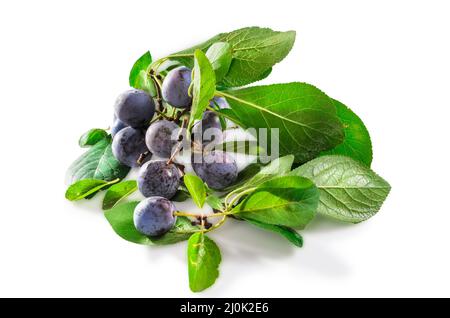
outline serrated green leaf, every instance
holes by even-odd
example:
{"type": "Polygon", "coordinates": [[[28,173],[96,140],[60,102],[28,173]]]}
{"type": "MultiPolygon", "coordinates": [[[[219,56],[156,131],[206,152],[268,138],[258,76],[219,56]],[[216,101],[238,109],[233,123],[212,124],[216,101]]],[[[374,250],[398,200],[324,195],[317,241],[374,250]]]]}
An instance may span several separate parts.
{"type": "Polygon", "coordinates": [[[107,191],[103,200],[102,208],[105,210],[111,209],[124,199],[137,190],[137,182],[134,180],[130,180],[128,181],[124,181],[116,184],[110,187],[107,191]]]}
{"type": "Polygon", "coordinates": [[[336,100],[332,100],[337,110],[337,115],[343,124],[345,136],[343,142],[333,149],[324,152],[320,155],[342,155],[350,157],[365,164],[366,166],[370,167],[373,155],[372,152],[372,145],[369,133],[362,120],[349,108],[342,103],[336,100]]]}
{"type": "Polygon", "coordinates": [[[119,181],[119,179],[114,180],[109,182],[103,180],[93,179],[84,179],[76,182],[69,186],[65,194],[66,199],[73,201],[80,200],[90,195],[95,193],[103,188],[104,188],[119,181]]]}
{"type": "Polygon", "coordinates": [[[190,194],[194,202],[198,207],[202,208],[205,202],[206,196],[206,190],[204,182],[197,176],[190,174],[185,174],[183,179],[184,183],[190,194]]]}
{"type": "Polygon", "coordinates": [[[172,244],[186,240],[195,232],[199,230],[199,227],[192,225],[190,220],[185,217],[178,217],[174,226],[169,232],[160,237],[147,237],[135,229],[133,218],[134,210],[139,202],[135,201],[121,204],[109,210],[105,211],[105,216],[115,232],[121,237],[126,240],[134,243],[146,245],[163,245],[172,244]]]}
{"type": "Polygon", "coordinates": [[[188,256],[188,265],[189,283],[190,289],[194,292],[199,292],[213,285],[219,275],[219,271],[218,268],[221,261],[221,254],[219,249],[215,242],[209,239],[203,232],[193,234],[189,239],[187,252],[188,256]]]}
{"type": "Polygon", "coordinates": [[[94,145],[107,136],[108,134],[105,130],[96,128],[92,129],[91,129],[83,134],[80,138],[79,141],[79,146],[82,147],[88,147],[94,145]]]}
{"type": "Polygon", "coordinates": [[[156,91],[153,82],[149,78],[147,72],[148,68],[152,62],[152,58],[150,52],[148,51],[142,55],[135,63],[132,68],[130,72],[129,79],[129,85],[134,88],[143,90],[150,94],[151,96],[155,96],[156,91]]]}
{"type": "Polygon", "coordinates": [[[276,225],[269,224],[250,219],[246,219],[245,216],[243,219],[249,223],[262,229],[276,233],[282,236],[292,243],[293,244],[298,247],[302,247],[303,245],[303,239],[301,235],[293,229],[288,227],[276,225]]]}
{"type": "Polygon", "coordinates": [[[319,200],[319,194],[317,189],[311,181],[303,177],[291,176],[284,176],[269,180],[261,184],[239,204],[233,208],[232,213],[240,217],[274,225],[279,225],[298,228],[303,228],[312,220],[315,214],[319,200]]]}
{"type": "Polygon", "coordinates": [[[231,64],[232,58],[232,53],[230,44],[226,42],[217,42],[210,46],[206,52],[206,56],[209,60],[215,73],[217,83],[220,82],[225,75],[226,75],[229,70],[231,64]]]}
{"type": "Polygon", "coordinates": [[[71,183],[84,179],[96,179],[110,181],[117,179],[117,178],[122,179],[128,174],[130,168],[120,163],[113,155],[111,149],[111,137],[106,137],[94,145],[76,160],[71,165],[68,170],[68,177],[71,183]]]}
{"type": "Polygon", "coordinates": [[[269,147],[273,138],[278,138],[279,150],[281,156],[293,153],[296,162],[305,162],[315,157],[322,151],[331,149],[343,141],[343,127],[336,113],[336,109],[330,98],[314,86],[304,83],[288,83],[263,86],[258,86],[221,92],[226,98],[232,109],[223,109],[219,112],[243,128],[267,128],[268,143],[269,147]],[[278,136],[272,134],[271,128],[278,129],[278,136]]]}
{"type": "Polygon", "coordinates": [[[320,194],[320,202],[318,208],[319,213],[336,219],[341,221],[355,223],[366,220],[378,212],[390,191],[390,185],[383,179],[363,164],[345,156],[332,155],[317,158],[293,170],[290,175],[302,176],[310,179],[315,183],[319,190],[320,194]]]}
{"type": "MultiPolygon", "coordinates": [[[[243,86],[262,79],[268,76],[271,72],[272,66],[284,59],[292,48],[295,40],[295,31],[279,32],[267,28],[251,27],[247,27],[227,33],[221,33],[206,41],[200,44],[177,53],[178,54],[188,54],[193,53],[197,48],[205,51],[212,45],[217,42],[226,42],[230,44],[232,48],[232,55],[233,59],[228,72],[219,85],[226,87],[234,87],[243,86]]],[[[181,56],[173,58],[183,64],[192,67],[192,59],[181,56]]]]}
{"type": "Polygon", "coordinates": [[[196,50],[194,54],[194,58],[193,81],[193,98],[190,117],[189,122],[189,130],[196,120],[200,120],[206,108],[209,104],[210,100],[214,97],[215,89],[215,75],[211,64],[208,59],[202,51],[196,50]]]}

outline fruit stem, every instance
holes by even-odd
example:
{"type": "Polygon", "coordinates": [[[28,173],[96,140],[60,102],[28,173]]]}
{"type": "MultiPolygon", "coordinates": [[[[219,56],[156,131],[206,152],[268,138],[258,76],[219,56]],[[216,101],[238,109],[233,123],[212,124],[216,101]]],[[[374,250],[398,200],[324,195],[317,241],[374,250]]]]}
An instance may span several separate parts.
{"type": "MultiPolygon", "coordinates": [[[[257,188],[253,187],[245,190],[239,193],[234,197],[230,200],[229,204],[227,201],[227,197],[229,200],[231,197],[232,196],[228,196],[237,190],[231,192],[225,199],[226,210],[228,211],[228,209],[232,208],[235,203],[241,198],[245,195],[251,192],[252,192],[257,188]]],[[[241,189],[236,189],[239,190],[241,189]]]]}
{"type": "Polygon", "coordinates": [[[150,68],[147,75],[151,79],[155,86],[156,90],[156,99],[155,97],[157,104],[157,110],[161,110],[163,108],[162,101],[162,94],[161,89],[162,85],[158,78],[158,77],[154,69],[150,68]]]}
{"type": "Polygon", "coordinates": [[[228,218],[227,215],[224,215],[220,221],[219,221],[208,229],[205,229],[201,232],[206,233],[212,231],[220,227],[225,223],[228,218]]]}
{"type": "Polygon", "coordinates": [[[183,120],[181,128],[178,135],[178,140],[175,151],[174,151],[169,159],[166,164],[168,165],[171,164],[176,156],[180,151],[182,147],[182,140],[179,140],[182,135],[183,132],[186,127],[188,121],[186,117],[183,120]]]}

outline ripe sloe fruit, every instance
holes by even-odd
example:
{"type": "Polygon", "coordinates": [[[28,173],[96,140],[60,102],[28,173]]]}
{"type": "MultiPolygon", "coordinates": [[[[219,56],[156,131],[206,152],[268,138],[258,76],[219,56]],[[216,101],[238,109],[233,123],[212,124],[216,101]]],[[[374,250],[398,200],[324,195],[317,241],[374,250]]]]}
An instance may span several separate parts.
{"type": "MultiPolygon", "coordinates": [[[[148,149],[145,143],[145,134],[143,130],[130,127],[125,127],[116,134],[113,139],[112,146],[112,151],[115,158],[121,162],[121,163],[130,167],[135,167],[139,166],[138,161],[140,155],[148,151],[148,149]]],[[[150,159],[151,155],[146,156],[146,160],[150,159]]]]}
{"type": "Polygon", "coordinates": [[[220,120],[218,116],[212,111],[205,111],[203,114],[202,120],[195,124],[192,131],[194,136],[195,141],[202,140],[202,144],[205,145],[213,141],[216,144],[220,143],[223,139],[220,120]]]}
{"type": "Polygon", "coordinates": [[[191,81],[191,71],[189,68],[182,66],[169,71],[163,82],[162,87],[162,96],[164,100],[174,107],[181,108],[189,108],[192,103],[192,98],[188,94],[188,89],[190,85],[191,81]]]}
{"type": "Polygon", "coordinates": [[[159,236],[167,232],[172,228],[176,221],[176,216],[174,215],[175,207],[172,202],[165,198],[157,196],[153,196],[142,201],[135,207],[133,218],[134,224],[137,230],[141,233],[148,236],[159,236]]]}
{"type": "Polygon", "coordinates": [[[202,155],[204,156],[194,154],[192,157],[192,165],[195,172],[210,188],[217,190],[221,190],[235,182],[238,174],[238,169],[235,160],[225,152],[215,150],[202,155]]]}
{"type": "Polygon", "coordinates": [[[128,126],[121,121],[115,116],[114,115],[114,120],[110,130],[111,132],[111,136],[113,137],[122,129],[127,127],[128,126]]]}
{"type": "Polygon", "coordinates": [[[142,90],[134,89],[123,92],[117,99],[115,105],[115,113],[118,119],[122,121],[125,124],[134,128],[138,128],[147,126],[153,116],[155,112],[155,105],[153,99],[147,93],[142,90]]]}
{"type": "Polygon", "coordinates": [[[178,189],[181,181],[181,174],[177,167],[172,163],[167,164],[166,160],[153,160],[146,163],[140,168],[137,180],[138,187],[141,193],[146,197],[157,196],[161,196],[169,199],[173,197],[178,189]]]}
{"type": "Polygon", "coordinates": [[[151,124],[146,133],[145,140],[147,146],[153,154],[159,157],[164,158],[170,158],[172,151],[174,147],[177,143],[177,134],[180,129],[177,124],[171,121],[161,120],[151,124]]]}

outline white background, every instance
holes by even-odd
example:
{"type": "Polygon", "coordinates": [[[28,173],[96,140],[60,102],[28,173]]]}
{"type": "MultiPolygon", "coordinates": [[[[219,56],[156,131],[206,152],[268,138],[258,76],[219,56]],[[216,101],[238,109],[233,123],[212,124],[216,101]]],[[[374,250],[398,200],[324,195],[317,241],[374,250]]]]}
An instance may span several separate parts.
{"type": "Polygon", "coordinates": [[[0,8],[0,86],[1,135],[0,296],[65,296],[211,297],[416,296],[450,296],[450,264],[449,153],[450,25],[448,1],[167,1],[1,1],[0,8]],[[144,247],[123,241],[113,233],[102,214],[98,200],[73,204],[64,200],[66,167],[83,151],[76,146],[79,135],[92,127],[109,127],[112,115],[112,105],[117,95],[127,88],[128,72],[136,58],[149,49],[156,58],[197,43],[217,33],[251,25],[298,31],[294,49],[263,83],[301,81],[312,83],[349,106],[364,120],[371,134],[374,147],[373,169],[391,183],[392,191],[379,214],[363,224],[345,225],[318,218],[304,231],[305,247],[297,249],[275,235],[232,221],[212,235],[222,249],[221,275],[214,286],[201,294],[193,294],[188,289],[185,243],[167,247],[144,247]]]}

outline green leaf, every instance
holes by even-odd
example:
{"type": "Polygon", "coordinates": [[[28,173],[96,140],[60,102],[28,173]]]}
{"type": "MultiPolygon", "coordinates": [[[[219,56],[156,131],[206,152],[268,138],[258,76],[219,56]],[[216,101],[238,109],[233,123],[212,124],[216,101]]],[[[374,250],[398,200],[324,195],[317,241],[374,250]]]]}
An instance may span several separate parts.
{"type": "Polygon", "coordinates": [[[113,155],[111,149],[111,137],[106,137],[87,150],[87,151],[72,163],[68,170],[68,177],[71,183],[84,179],[98,179],[108,181],[116,180],[117,178],[122,179],[128,174],[130,168],[120,163],[113,155]]]}
{"type": "Polygon", "coordinates": [[[80,138],[79,141],[79,146],[82,147],[88,147],[94,145],[104,138],[108,135],[106,131],[102,129],[101,129],[93,128],[95,129],[91,129],[83,134],[80,138]]]}
{"type": "Polygon", "coordinates": [[[174,226],[169,232],[160,237],[147,237],[136,230],[133,219],[134,210],[139,202],[134,201],[131,202],[120,204],[109,210],[105,211],[105,216],[115,232],[121,237],[126,240],[134,243],[146,245],[164,245],[171,244],[186,240],[190,237],[191,234],[199,230],[199,226],[193,226],[188,218],[182,217],[178,217],[174,226]]]}
{"type": "Polygon", "coordinates": [[[149,78],[147,74],[148,68],[152,62],[152,58],[150,52],[148,51],[142,55],[135,63],[132,68],[130,72],[129,79],[129,85],[134,88],[143,90],[147,92],[152,96],[155,96],[156,91],[153,82],[149,78]]]}
{"type": "Polygon", "coordinates": [[[119,179],[114,180],[109,182],[103,180],[93,179],[83,179],[85,180],[80,180],[70,185],[66,191],[65,196],[67,200],[73,201],[80,200],[90,195],[95,193],[101,189],[106,187],[106,186],[110,185],[119,181],[119,179]]]}
{"type": "Polygon", "coordinates": [[[206,52],[206,56],[210,61],[216,77],[216,81],[219,82],[226,75],[229,70],[231,64],[232,58],[232,53],[230,44],[226,42],[217,42],[212,45],[206,52]]]}
{"type": "Polygon", "coordinates": [[[210,100],[214,97],[215,89],[215,76],[214,71],[211,64],[208,59],[202,51],[196,50],[194,55],[195,55],[194,61],[195,60],[193,72],[193,98],[189,123],[189,130],[196,120],[200,120],[206,108],[209,104],[210,100]]]}
{"type": "Polygon", "coordinates": [[[259,172],[256,174],[245,183],[245,188],[249,188],[257,186],[262,183],[274,178],[274,177],[283,175],[291,171],[291,168],[294,160],[294,156],[289,155],[282,157],[278,158],[272,161],[267,165],[261,168],[259,172]]]}
{"type": "Polygon", "coordinates": [[[246,219],[253,220],[269,224],[288,226],[289,227],[303,228],[312,220],[315,215],[319,199],[319,194],[317,189],[311,181],[303,177],[291,176],[284,176],[269,180],[259,185],[254,191],[232,210],[232,213],[246,219]]]}
{"type": "Polygon", "coordinates": [[[215,195],[211,194],[206,198],[206,202],[209,206],[215,210],[222,211],[224,210],[224,207],[222,199],[215,195]]]}
{"type": "Polygon", "coordinates": [[[292,243],[293,244],[298,247],[302,247],[303,245],[303,239],[301,235],[293,229],[288,227],[276,225],[269,224],[249,219],[244,218],[243,219],[249,223],[265,230],[271,231],[278,234],[282,236],[292,243]]]}
{"type": "Polygon", "coordinates": [[[357,223],[368,219],[378,212],[391,189],[390,185],[383,179],[363,164],[348,157],[333,155],[317,158],[299,167],[291,172],[290,175],[302,176],[310,179],[315,183],[319,190],[320,194],[320,202],[318,208],[318,213],[346,222],[357,223]]]}
{"type": "Polygon", "coordinates": [[[173,228],[168,232],[161,237],[151,238],[153,243],[157,245],[167,245],[176,243],[182,241],[188,240],[191,235],[196,232],[200,231],[200,227],[196,225],[192,225],[190,218],[178,216],[175,224],[173,228]]]}
{"type": "Polygon", "coordinates": [[[336,109],[331,99],[317,88],[311,85],[303,83],[289,83],[264,86],[258,86],[235,90],[230,90],[220,93],[226,97],[232,109],[224,109],[220,112],[243,128],[267,128],[268,144],[270,146],[272,138],[278,138],[280,155],[294,154],[296,162],[305,162],[315,157],[322,151],[331,149],[343,141],[343,127],[336,113],[336,109]],[[279,136],[273,135],[270,128],[279,128],[279,136]]]}
{"type": "Polygon", "coordinates": [[[179,189],[171,199],[171,201],[178,202],[183,202],[190,198],[191,198],[189,193],[187,191],[179,189]]]}
{"type": "Polygon", "coordinates": [[[245,190],[256,186],[275,177],[283,175],[291,171],[291,169],[294,159],[294,155],[289,155],[275,159],[265,166],[261,166],[259,163],[251,164],[239,173],[236,182],[231,186],[223,190],[226,192],[240,188],[241,190],[245,190]]]}
{"type": "Polygon", "coordinates": [[[103,200],[102,208],[105,210],[111,209],[124,199],[137,190],[137,182],[134,180],[130,180],[128,181],[124,181],[116,184],[110,187],[107,191],[103,200]]]}
{"type": "Polygon", "coordinates": [[[372,145],[369,133],[362,120],[349,108],[337,100],[333,100],[333,102],[336,107],[338,116],[343,124],[345,137],[343,142],[333,149],[322,153],[322,155],[331,155],[335,154],[340,155],[345,155],[363,163],[370,168],[373,156],[372,151],[372,145]]]}
{"type": "MultiPolygon", "coordinates": [[[[272,66],[284,59],[292,48],[295,40],[295,31],[280,32],[271,30],[270,28],[247,27],[227,33],[222,33],[200,44],[177,53],[178,54],[188,54],[193,53],[197,48],[205,51],[212,45],[217,42],[226,42],[230,44],[232,48],[232,55],[233,59],[228,72],[220,84],[226,87],[234,87],[243,86],[262,79],[266,77],[270,74],[272,66]]],[[[181,56],[172,58],[187,66],[192,66],[192,59],[181,56]]]]}
{"type": "Polygon", "coordinates": [[[189,283],[190,289],[194,292],[199,292],[213,285],[219,275],[219,271],[218,268],[221,261],[221,254],[219,249],[215,242],[209,239],[204,233],[200,232],[194,234],[189,238],[187,254],[188,254],[188,265],[189,283]]]}
{"type": "Polygon", "coordinates": [[[206,196],[206,189],[203,181],[197,176],[190,174],[185,174],[183,180],[184,178],[184,183],[190,194],[193,200],[198,207],[202,208],[205,202],[206,196]]]}

